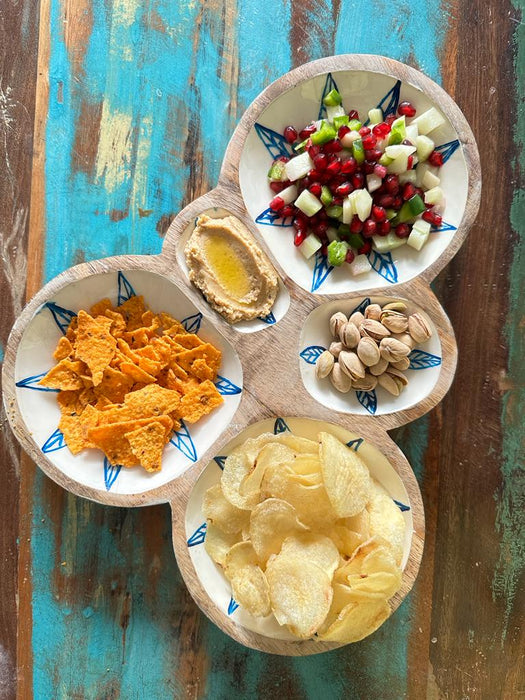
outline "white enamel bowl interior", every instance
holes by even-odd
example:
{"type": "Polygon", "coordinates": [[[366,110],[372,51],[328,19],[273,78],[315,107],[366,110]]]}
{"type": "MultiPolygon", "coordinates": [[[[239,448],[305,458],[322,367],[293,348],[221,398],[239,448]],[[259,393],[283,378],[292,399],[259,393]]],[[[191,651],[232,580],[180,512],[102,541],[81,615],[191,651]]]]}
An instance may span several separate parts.
{"type": "MultiPolygon", "coordinates": [[[[364,121],[367,117],[368,110],[379,105],[396,85],[396,79],[388,75],[366,71],[338,71],[327,75],[323,74],[299,83],[273,101],[258,117],[246,140],[240,159],[239,171],[241,191],[248,211],[256,222],[269,247],[287,274],[304,289],[321,294],[347,293],[364,289],[388,287],[392,283],[408,281],[421,273],[437,259],[452,240],[463,215],[466,203],[468,186],[468,171],[461,147],[456,148],[440,170],[441,186],[444,191],[446,202],[441,230],[432,233],[426,245],[419,252],[405,245],[393,251],[390,260],[377,257],[370,262],[384,273],[373,270],[353,278],[345,265],[328,272],[319,254],[307,261],[293,245],[293,229],[261,222],[261,215],[266,211],[273,196],[267,181],[267,172],[283,141],[278,137],[289,123],[300,129],[313,120],[317,120],[327,79],[331,75],[343,98],[345,110],[356,109],[364,121]],[[273,147],[267,148],[258,132],[259,126],[274,131],[273,147]]],[[[406,83],[400,85],[400,100],[412,101],[419,115],[432,106],[440,109],[440,104],[434,104],[422,91],[406,83]]],[[[445,124],[429,134],[438,147],[457,142],[457,134],[447,119],[445,124]]]]}
{"type": "MultiPolygon", "coordinates": [[[[276,323],[283,318],[289,308],[290,300],[289,293],[279,276],[279,290],[270,314],[264,318],[257,318],[250,321],[243,321],[233,324],[232,328],[243,333],[249,333],[261,330],[276,323]]],[[[182,271],[189,280],[189,273],[186,261],[185,252],[185,247],[189,238],[195,227],[196,223],[196,219],[187,225],[181,236],[178,238],[176,250],[177,260],[182,271]]],[[[228,210],[219,207],[215,207],[201,212],[211,218],[221,218],[232,215],[228,210]]],[[[220,315],[210,308],[210,314],[215,315],[219,319],[224,320],[220,315]]]]}
{"type": "Polygon", "coordinates": [[[90,276],[67,285],[47,301],[53,304],[54,313],[45,303],[35,314],[24,333],[17,354],[15,371],[16,395],[22,416],[33,439],[55,466],[71,479],[83,485],[120,494],[134,494],[146,492],[167,483],[188,469],[213,443],[230,423],[240,401],[242,386],[242,368],[237,355],[231,346],[195,308],[175,285],[163,276],[145,270],[129,270],[123,274],[115,271],[90,276]],[[187,329],[197,333],[204,339],[212,343],[222,351],[219,390],[224,393],[224,403],[210,414],[192,425],[182,426],[164,450],[162,470],[151,475],[140,467],[122,469],[109,466],[101,451],[92,449],[84,450],[76,456],[72,455],[57,430],[60,417],[56,392],[38,388],[38,379],[54,365],[53,352],[62,332],[54,316],[67,325],[70,318],[63,310],[76,313],[81,309],[87,309],[98,300],[107,297],[115,304],[124,300],[132,293],[144,296],[145,302],[154,312],[164,311],[185,322],[187,329]]]}
{"type": "Polygon", "coordinates": [[[265,432],[280,432],[284,429],[289,429],[295,434],[315,440],[320,431],[330,432],[346,443],[354,441],[353,447],[366,463],[372,476],[397,503],[403,513],[406,528],[402,568],[406,566],[410,552],[413,532],[413,521],[410,500],[406,489],[400,477],[386,458],[374,445],[363,440],[361,436],[325,422],[304,418],[266,419],[254,424],[244,430],[223,449],[220,456],[209,463],[197,481],[190,495],[187,506],[185,520],[186,537],[192,562],[198,577],[208,596],[225,615],[232,618],[236,623],[254,632],[276,639],[298,641],[287,630],[279,625],[273,615],[263,618],[256,618],[241,607],[236,607],[232,600],[231,587],[220,567],[213,562],[204,548],[205,530],[205,518],[202,511],[203,498],[207,489],[219,482],[221,477],[220,458],[228,455],[232,449],[249,437],[254,437],[265,432]]]}
{"type": "Polygon", "coordinates": [[[368,303],[377,303],[382,305],[396,300],[390,297],[373,296],[364,299],[357,297],[329,302],[319,306],[310,313],[304,324],[300,339],[299,354],[300,371],[305,387],[314,399],[333,410],[345,413],[368,415],[383,415],[407,409],[417,404],[428,396],[435,386],[440,373],[442,356],[441,345],[435,325],[422,308],[407,300],[402,300],[408,305],[407,313],[419,312],[424,316],[432,330],[432,336],[427,342],[417,345],[410,355],[411,368],[404,371],[409,383],[397,398],[379,386],[372,392],[358,392],[351,390],[347,393],[341,393],[334,388],[329,377],[319,380],[315,374],[315,360],[323,350],[328,348],[333,339],[329,329],[329,319],[334,312],[341,311],[349,317],[355,310],[363,310],[368,303]]]}

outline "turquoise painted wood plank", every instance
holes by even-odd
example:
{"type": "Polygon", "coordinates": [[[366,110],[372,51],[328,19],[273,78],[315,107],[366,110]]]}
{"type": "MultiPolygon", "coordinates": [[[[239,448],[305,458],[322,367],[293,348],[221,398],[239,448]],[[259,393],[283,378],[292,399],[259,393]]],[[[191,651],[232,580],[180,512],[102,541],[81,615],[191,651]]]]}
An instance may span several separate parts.
{"type": "MultiPolygon", "coordinates": [[[[215,184],[226,144],[241,112],[264,86],[298,62],[298,57],[315,58],[335,52],[376,51],[375,34],[360,28],[363,13],[371,15],[392,38],[389,52],[396,58],[414,60],[436,80],[440,78],[438,57],[447,25],[447,16],[434,11],[422,0],[401,11],[400,3],[341,2],[334,26],[325,21],[329,5],[311,4],[315,11],[297,2],[282,2],[271,12],[253,0],[209,3],[114,1],[95,0],[68,41],[63,32],[65,4],[51,0],[50,94],[46,152],[46,279],[80,260],[127,252],[158,253],[165,223],[187,200],[215,184]],[[423,29],[427,40],[416,38],[423,29]]],[[[406,693],[407,653],[412,611],[410,598],[373,638],[352,648],[309,659],[280,660],[241,648],[199,615],[185,593],[172,556],[168,508],[131,512],[107,509],[64,495],[57,512],[53,488],[37,477],[33,513],[33,637],[35,697],[69,697],[84,693],[86,697],[164,697],[185,694],[197,668],[203,673],[197,696],[240,698],[259,689],[269,696],[278,684],[289,689],[289,697],[340,696],[367,687],[371,696],[400,697],[406,693]],[[192,648],[184,638],[186,631],[194,641],[192,648]]],[[[412,427],[409,458],[421,475],[428,425],[423,421],[412,427]]]]}

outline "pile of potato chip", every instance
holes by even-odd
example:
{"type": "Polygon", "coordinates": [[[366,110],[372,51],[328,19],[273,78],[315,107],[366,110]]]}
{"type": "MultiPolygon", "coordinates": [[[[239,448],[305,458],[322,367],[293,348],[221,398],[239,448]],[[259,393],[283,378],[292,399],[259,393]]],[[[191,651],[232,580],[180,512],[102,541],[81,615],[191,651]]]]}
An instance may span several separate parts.
{"type": "Polygon", "coordinates": [[[94,305],[88,312],[80,310],[57,345],[54,356],[58,363],[40,380],[40,385],[59,390],[58,401],[61,412],[59,427],[70,450],[74,455],[86,448],[100,448],[111,464],[129,467],[141,464],[149,472],[161,470],[162,452],[173,431],[179,429],[181,418],[192,424],[221,404],[223,400],[214,383],[221,361],[221,351],[185,330],[181,323],[166,313],[156,314],[147,309],[142,296],[134,296],[118,307],[113,307],[109,299],[104,299],[94,305]]]}
{"type": "Polygon", "coordinates": [[[358,641],[375,631],[391,613],[388,601],[401,587],[401,564],[405,533],[404,518],[395,503],[370,476],[367,466],[356,452],[328,432],[319,432],[317,442],[287,432],[276,435],[268,433],[248,439],[226,458],[221,481],[206,492],[203,507],[207,523],[205,547],[212,559],[221,566],[230,583],[234,600],[256,617],[274,615],[280,625],[285,625],[297,638],[343,643],[358,641]]]}

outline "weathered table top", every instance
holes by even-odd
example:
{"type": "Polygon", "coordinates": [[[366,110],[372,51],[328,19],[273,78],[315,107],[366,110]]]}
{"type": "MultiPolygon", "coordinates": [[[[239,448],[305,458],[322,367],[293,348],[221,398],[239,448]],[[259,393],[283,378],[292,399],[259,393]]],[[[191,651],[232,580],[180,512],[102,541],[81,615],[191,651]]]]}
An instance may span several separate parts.
{"type": "Polygon", "coordinates": [[[433,285],[455,327],[460,355],[455,383],[440,407],[394,434],[416,472],[425,500],[427,532],[423,564],[414,590],[394,616],[369,640],[331,653],[302,659],[271,657],[236,645],[203,617],[184,588],[173,557],[168,506],[129,511],[99,506],[68,494],[47,479],[21,454],[3,419],[0,500],[0,697],[71,698],[404,698],[518,698],[525,692],[523,628],[525,539],[523,457],[520,429],[525,412],[523,327],[525,200],[520,189],[524,126],[525,42],[522,0],[475,0],[391,2],[292,0],[274,3],[164,0],[25,0],[4,3],[0,11],[0,184],[2,252],[0,279],[0,337],[4,347],[14,316],[43,282],[74,263],[117,253],[158,253],[170,219],[182,206],[214,185],[227,141],[242,111],[264,86],[294,65],[337,52],[382,52],[423,70],[452,93],[473,127],[481,153],[484,187],[480,214],[465,246],[433,285]]]}

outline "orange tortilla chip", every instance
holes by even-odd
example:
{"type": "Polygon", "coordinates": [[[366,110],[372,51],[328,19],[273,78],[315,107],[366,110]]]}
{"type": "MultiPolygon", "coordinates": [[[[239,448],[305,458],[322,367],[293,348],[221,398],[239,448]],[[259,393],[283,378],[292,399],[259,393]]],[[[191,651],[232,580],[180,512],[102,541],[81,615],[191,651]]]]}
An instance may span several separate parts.
{"type": "Polygon", "coordinates": [[[173,423],[169,416],[159,416],[152,420],[151,418],[112,423],[95,427],[88,430],[87,437],[95,446],[103,450],[111,464],[116,465],[120,465],[126,467],[135,466],[141,462],[133,452],[129,443],[125,437],[125,433],[132,432],[139,428],[152,422],[157,422],[165,427],[165,439],[169,436],[173,423]]]}
{"type": "Polygon", "coordinates": [[[76,390],[84,388],[84,383],[79,375],[85,368],[84,362],[74,361],[67,359],[63,359],[56,365],[40,380],[39,385],[48,388],[59,389],[64,391],[69,390],[76,390]]]}
{"type": "Polygon", "coordinates": [[[164,333],[168,335],[175,334],[183,334],[188,333],[184,327],[181,322],[174,318],[169,314],[162,312],[159,316],[161,324],[164,330],[164,333]]]}
{"type": "Polygon", "coordinates": [[[59,341],[55,350],[52,356],[58,361],[67,358],[73,351],[73,347],[70,341],[66,336],[62,336],[59,341]]]}
{"type": "Polygon", "coordinates": [[[101,383],[95,389],[95,394],[98,398],[103,396],[112,402],[118,404],[123,402],[126,395],[131,389],[133,385],[133,381],[130,376],[112,367],[107,367],[104,371],[101,383]]]}
{"type": "Polygon", "coordinates": [[[190,333],[183,334],[179,334],[171,336],[172,340],[176,342],[184,348],[189,349],[205,344],[197,335],[190,333]]]}
{"type": "Polygon", "coordinates": [[[62,432],[67,445],[71,452],[75,455],[85,448],[95,447],[86,437],[88,431],[97,425],[99,412],[92,405],[87,405],[81,413],[72,413],[74,414],[63,413],[58,426],[62,432]]]}
{"type": "Polygon", "coordinates": [[[192,371],[192,365],[196,359],[200,358],[205,360],[206,363],[210,368],[215,376],[220,366],[221,358],[222,353],[209,343],[205,343],[190,350],[186,350],[178,354],[177,361],[186,371],[192,371]]]}
{"type": "Polygon", "coordinates": [[[136,365],[128,361],[124,361],[120,363],[120,368],[123,373],[129,375],[134,382],[141,382],[145,384],[151,383],[155,383],[155,377],[149,374],[140,368],[136,365]]]}
{"type": "Polygon", "coordinates": [[[214,384],[210,381],[204,381],[194,389],[183,396],[180,403],[179,416],[189,423],[193,423],[199,420],[203,416],[209,413],[215,408],[223,403],[223,399],[214,384]]]}
{"type": "MultiPolygon", "coordinates": [[[[84,311],[80,310],[78,316],[78,323],[77,338],[75,344],[75,348],[76,356],[82,360],[87,364],[92,375],[93,383],[96,386],[101,382],[104,370],[110,363],[115,353],[116,347],[116,339],[110,334],[108,329],[99,323],[84,311]]],[[[103,317],[105,321],[108,321],[111,325],[111,320],[103,317]]]]}
{"type": "Polygon", "coordinates": [[[119,337],[126,329],[126,323],[122,315],[115,311],[109,309],[105,311],[104,315],[112,321],[111,327],[110,331],[114,337],[119,337]]]}
{"type": "Polygon", "coordinates": [[[131,450],[142,466],[149,472],[153,472],[160,471],[161,467],[162,453],[164,448],[166,432],[165,428],[159,421],[153,421],[133,431],[125,433],[125,438],[128,440],[131,450]]]}
{"type": "Polygon", "coordinates": [[[125,406],[132,408],[136,411],[141,411],[143,415],[153,416],[170,413],[176,410],[179,406],[181,400],[178,392],[168,389],[162,387],[157,384],[150,384],[139,391],[135,391],[128,394],[125,398],[125,406]]]}
{"type": "Polygon", "coordinates": [[[69,340],[73,343],[75,342],[78,323],[78,318],[76,315],[71,321],[66,332],[66,338],[69,340]]]}
{"type": "Polygon", "coordinates": [[[89,313],[93,318],[100,315],[105,315],[107,310],[112,310],[113,306],[109,298],[105,298],[95,303],[90,309],[89,313]]]}
{"type": "Polygon", "coordinates": [[[144,300],[142,296],[132,296],[125,302],[116,309],[124,318],[128,331],[132,331],[142,326],[142,315],[145,311],[144,300]]]}

